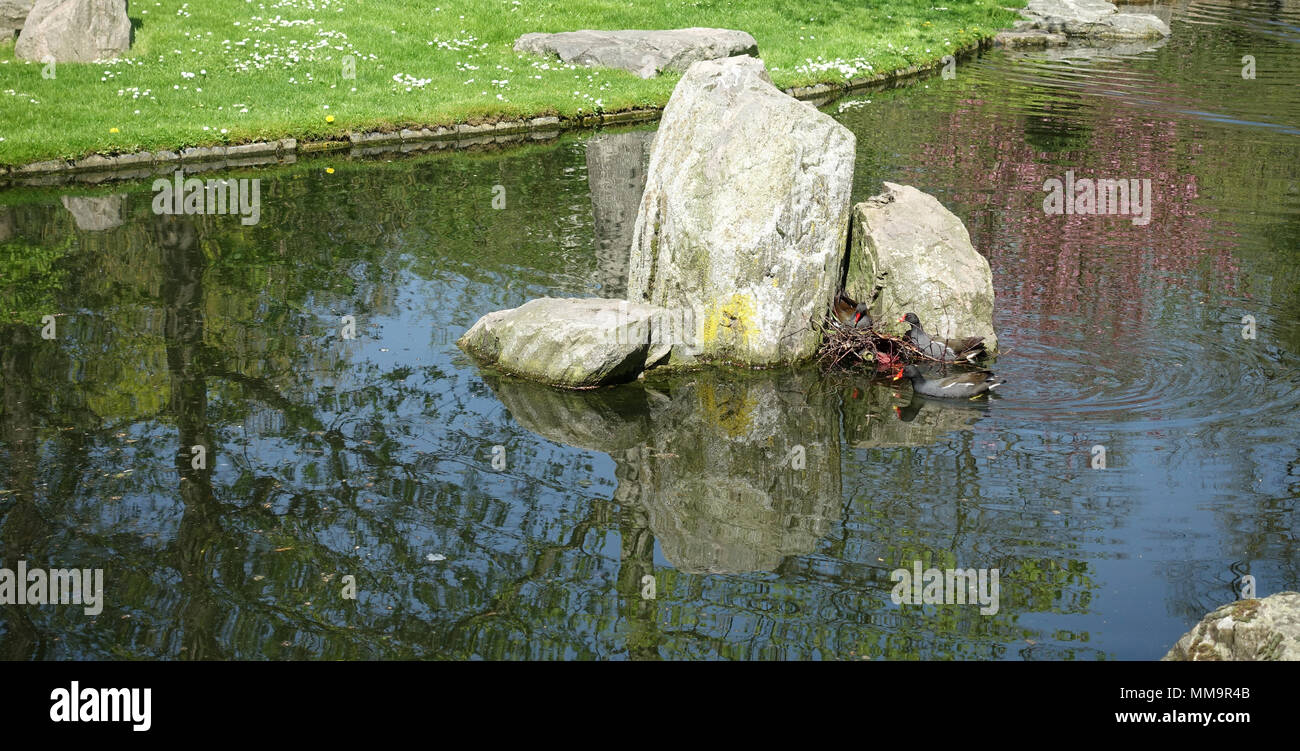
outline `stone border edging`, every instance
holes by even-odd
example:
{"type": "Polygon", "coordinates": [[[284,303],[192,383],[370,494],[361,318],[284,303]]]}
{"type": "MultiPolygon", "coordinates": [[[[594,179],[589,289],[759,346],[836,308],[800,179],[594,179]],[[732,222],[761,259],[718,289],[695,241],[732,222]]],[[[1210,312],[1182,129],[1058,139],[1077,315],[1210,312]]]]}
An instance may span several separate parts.
{"type": "MultiPolygon", "coordinates": [[[[540,139],[556,136],[559,131],[655,121],[662,115],[662,106],[569,118],[546,116],[477,125],[463,124],[386,132],[347,133],[348,140],[299,141],[293,138],[228,146],[188,147],[177,152],[169,150],[147,151],[111,156],[95,154],[76,160],[45,160],[18,166],[0,165],[0,187],[12,187],[16,181],[29,185],[55,184],[75,180],[94,182],[117,179],[135,179],[182,165],[196,167],[195,172],[225,167],[262,166],[296,161],[296,155],[351,149],[354,155],[364,156],[396,150],[406,151],[452,145],[461,148],[506,140],[522,140],[525,135],[540,139]]],[[[782,91],[800,100],[826,100],[858,90],[897,83],[942,68],[942,60],[851,79],[841,83],[826,83],[787,88],[782,91]]],[[[993,46],[994,34],[952,50],[953,58],[962,59],[993,46]]]]}

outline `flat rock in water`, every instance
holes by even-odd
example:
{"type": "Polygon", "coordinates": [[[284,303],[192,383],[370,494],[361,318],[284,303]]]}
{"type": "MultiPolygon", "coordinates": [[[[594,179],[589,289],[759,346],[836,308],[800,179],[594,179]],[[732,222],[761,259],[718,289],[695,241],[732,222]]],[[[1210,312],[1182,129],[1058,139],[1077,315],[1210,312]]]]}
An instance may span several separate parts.
{"type": "Polygon", "coordinates": [[[997,337],[992,324],[994,296],[990,263],[974,248],[963,222],[932,196],[913,187],[885,182],[886,191],[853,207],[846,292],[856,300],[871,300],[877,286],[882,287],[871,311],[876,320],[906,332],[907,328],[896,320],[910,311],[916,313],[927,333],[938,339],[955,339],[981,335],[990,354],[997,349],[997,337]]]}
{"type": "Polygon", "coordinates": [[[1282,592],[1260,599],[1244,599],[1220,607],[1210,613],[1178,641],[1162,659],[1168,661],[1300,661],[1300,592],[1282,592]]]}
{"type": "Polygon", "coordinates": [[[44,61],[51,58],[57,62],[89,62],[116,58],[130,47],[131,25],[127,17],[127,0],[37,0],[26,20],[15,46],[15,56],[23,60],[44,61]]]}
{"type": "Polygon", "coordinates": [[[529,33],[518,38],[514,45],[514,51],[547,55],[557,55],[562,62],[586,66],[602,66],[630,71],[643,78],[653,77],[664,71],[684,71],[695,62],[746,54],[758,55],[757,43],[751,35],[743,31],[696,27],[671,30],[587,30],[553,33],[529,33]]]}
{"type": "Polygon", "coordinates": [[[463,349],[505,372],[551,385],[569,388],[590,388],[633,380],[643,371],[668,355],[672,347],[671,326],[665,312],[648,305],[618,300],[595,298],[539,298],[514,309],[491,312],[483,317],[456,343],[463,349]]]}
{"type": "Polygon", "coordinates": [[[1171,32],[1168,25],[1156,15],[1146,14],[1119,13],[1117,6],[1105,0],[1030,0],[1026,8],[1020,11],[1025,20],[1016,23],[1017,30],[1035,29],[1064,34],[1068,36],[1102,40],[1112,39],[1116,40],[1158,38],[1169,36],[1171,32]]]}
{"type": "MultiPolygon", "coordinates": [[[[845,249],[856,142],[854,134],[829,116],[781,92],[772,83],[760,59],[742,56],[695,63],[680,80],[664,111],[652,150],[646,185],[638,211],[629,266],[628,299],[690,313],[694,335],[688,357],[751,366],[772,366],[813,357],[821,337],[813,322],[823,319],[837,290],[845,249]]],[[[690,365],[686,358],[675,358],[673,364],[690,365]]]]}

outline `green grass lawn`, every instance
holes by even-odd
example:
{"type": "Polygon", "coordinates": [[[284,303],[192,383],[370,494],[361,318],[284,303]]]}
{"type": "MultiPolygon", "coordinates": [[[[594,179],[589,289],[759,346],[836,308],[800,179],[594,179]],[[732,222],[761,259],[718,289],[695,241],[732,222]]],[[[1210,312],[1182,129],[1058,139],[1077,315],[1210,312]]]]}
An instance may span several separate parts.
{"type": "Polygon", "coordinates": [[[135,28],[135,42],[125,58],[109,63],[57,65],[48,79],[44,65],[14,59],[12,42],[0,43],[0,163],[13,165],[46,159],[281,138],[329,139],[360,131],[550,114],[566,117],[665,104],[679,75],[644,80],[622,71],[568,67],[555,60],[513,53],[513,39],[529,31],[707,26],[741,29],[752,33],[775,82],[781,87],[838,81],[937,60],[948,52],[1011,24],[1016,15],[1002,8],[1022,0],[772,0],[768,2],[576,0],[132,0],[129,13],[135,28]],[[355,79],[343,76],[347,56],[355,60],[355,79]]]}

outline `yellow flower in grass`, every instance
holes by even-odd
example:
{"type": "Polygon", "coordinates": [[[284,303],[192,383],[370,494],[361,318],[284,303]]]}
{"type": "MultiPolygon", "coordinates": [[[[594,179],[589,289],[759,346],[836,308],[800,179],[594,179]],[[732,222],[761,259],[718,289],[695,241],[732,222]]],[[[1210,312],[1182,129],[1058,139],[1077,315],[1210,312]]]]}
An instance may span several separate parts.
{"type": "Polygon", "coordinates": [[[327,115],[325,119],[327,123],[333,123],[335,119],[333,115],[327,115]]]}
{"type": "Polygon", "coordinates": [[[118,128],[117,127],[113,127],[108,131],[112,134],[115,134],[120,132],[118,128]]]}
{"type": "Polygon", "coordinates": [[[333,174],[335,170],[331,167],[327,167],[325,171],[326,171],[327,174],[333,174]]]}

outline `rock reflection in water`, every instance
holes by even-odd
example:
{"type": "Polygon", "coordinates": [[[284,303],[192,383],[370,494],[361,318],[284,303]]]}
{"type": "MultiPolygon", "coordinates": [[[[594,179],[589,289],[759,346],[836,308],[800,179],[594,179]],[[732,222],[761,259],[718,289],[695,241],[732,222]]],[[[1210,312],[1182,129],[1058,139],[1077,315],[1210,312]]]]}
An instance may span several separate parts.
{"type": "Polygon", "coordinates": [[[593,213],[593,228],[596,236],[597,276],[603,298],[625,296],[629,259],[635,222],[645,184],[650,152],[656,132],[652,130],[600,133],[586,141],[586,166],[593,213]]]}
{"type": "Polygon", "coordinates": [[[967,430],[985,414],[986,407],[922,399],[883,383],[828,381],[815,370],[754,373],[704,371],[675,379],[580,392],[566,391],[484,373],[499,399],[522,426],[556,443],[607,453],[615,461],[618,484],[614,500],[627,508],[641,509],[666,558],[679,570],[690,573],[733,573],[776,570],[786,557],[810,554],[840,519],[842,502],[840,424],[849,447],[870,448],[932,445],[954,431],[967,430]]]}
{"type": "Polygon", "coordinates": [[[982,401],[929,399],[913,393],[907,385],[865,383],[844,386],[844,433],[846,444],[857,449],[934,445],[951,433],[970,429],[987,412],[987,404],[982,401]]]}
{"type": "Polygon", "coordinates": [[[78,229],[84,231],[103,231],[121,226],[124,222],[126,196],[121,194],[103,196],[61,196],[61,203],[73,216],[78,229]]]}
{"type": "Polygon", "coordinates": [[[786,557],[810,553],[840,519],[841,497],[838,397],[822,386],[816,371],[785,371],[756,374],[702,373],[654,385],[638,384],[572,394],[528,383],[493,377],[489,380],[503,404],[521,424],[548,439],[609,454],[616,463],[616,501],[625,507],[644,508],[650,529],[668,560],[679,570],[691,573],[732,573],[775,570],[786,557]]]}

